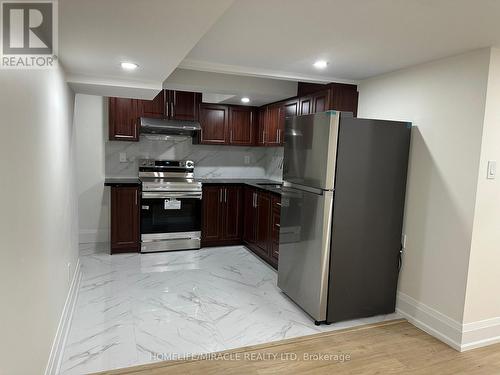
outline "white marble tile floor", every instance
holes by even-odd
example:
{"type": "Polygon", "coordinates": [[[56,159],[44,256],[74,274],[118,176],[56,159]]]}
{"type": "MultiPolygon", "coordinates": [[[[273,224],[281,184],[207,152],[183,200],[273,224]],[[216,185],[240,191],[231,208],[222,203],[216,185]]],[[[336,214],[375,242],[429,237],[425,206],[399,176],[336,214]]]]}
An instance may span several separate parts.
{"type": "Polygon", "coordinates": [[[315,326],[313,320],[285,296],[276,285],[277,272],[242,246],[236,246],[151,254],[126,254],[109,256],[107,244],[90,244],[81,246],[80,252],[83,275],[76,308],[64,353],[61,375],[81,374],[131,366],[171,358],[176,355],[207,353],[328,331],[369,323],[399,318],[398,313],[328,325],[315,326]]]}

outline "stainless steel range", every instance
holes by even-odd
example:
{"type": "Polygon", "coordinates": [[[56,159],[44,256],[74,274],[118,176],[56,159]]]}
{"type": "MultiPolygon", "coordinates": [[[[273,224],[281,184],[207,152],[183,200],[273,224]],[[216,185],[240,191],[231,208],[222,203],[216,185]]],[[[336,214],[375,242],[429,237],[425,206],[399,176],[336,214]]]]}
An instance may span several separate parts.
{"type": "Polygon", "coordinates": [[[141,218],[141,253],[200,248],[201,230],[201,212],[202,184],[194,179],[194,162],[189,160],[183,161],[159,160],[144,159],[139,161],[139,177],[142,183],[141,218]]]}

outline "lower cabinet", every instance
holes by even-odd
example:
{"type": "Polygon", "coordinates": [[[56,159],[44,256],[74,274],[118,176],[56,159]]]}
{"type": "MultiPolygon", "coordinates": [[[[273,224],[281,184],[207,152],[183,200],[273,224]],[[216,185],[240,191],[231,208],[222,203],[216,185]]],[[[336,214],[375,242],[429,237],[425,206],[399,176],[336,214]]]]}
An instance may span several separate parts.
{"type": "Polygon", "coordinates": [[[203,185],[202,232],[202,247],[244,244],[253,252],[275,268],[278,266],[279,246],[279,234],[281,199],[279,195],[248,186],[236,185],[210,185],[203,185]]]}
{"type": "Polygon", "coordinates": [[[279,238],[280,198],[278,195],[250,187],[245,187],[244,200],[244,206],[243,241],[246,246],[257,255],[277,269],[278,262],[279,246],[279,238]]]}
{"type": "Polygon", "coordinates": [[[202,246],[219,246],[235,244],[240,244],[242,239],[243,201],[243,191],[242,186],[236,185],[205,185],[203,189],[202,228],[202,246]]]}
{"type": "Polygon", "coordinates": [[[131,252],[140,252],[140,221],[139,217],[140,213],[139,206],[140,194],[140,190],[138,186],[111,186],[111,254],[131,252]]]}

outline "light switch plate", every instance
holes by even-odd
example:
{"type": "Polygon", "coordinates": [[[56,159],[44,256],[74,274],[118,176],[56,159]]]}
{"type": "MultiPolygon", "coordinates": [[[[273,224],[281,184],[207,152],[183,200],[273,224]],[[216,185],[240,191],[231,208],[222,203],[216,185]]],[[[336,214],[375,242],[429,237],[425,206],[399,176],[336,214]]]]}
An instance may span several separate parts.
{"type": "Polygon", "coordinates": [[[496,161],[490,160],[492,161],[488,161],[487,172],[487,179],[495,179],[496,177],[496,161]]]}
{"type": "Polygon", "coordinates": [[[126,163],[127,161],[127,157],[125,152],[120,152],[119,155],[119,161],[122,163],[126,163]]]}

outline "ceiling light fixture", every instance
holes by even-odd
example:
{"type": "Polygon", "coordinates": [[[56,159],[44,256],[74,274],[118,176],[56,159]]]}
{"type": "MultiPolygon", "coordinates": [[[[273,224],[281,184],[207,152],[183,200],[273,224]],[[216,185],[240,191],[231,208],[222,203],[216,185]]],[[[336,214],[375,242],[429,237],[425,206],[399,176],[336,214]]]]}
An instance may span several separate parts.
{"type": "Polygon", "coordinates": [[[327,61],[323,60],[319,60],[317,61],[313,64],[315,68],[319,69],[323,69],[327,67],[328,63],[327,61]]]}
{"type": "Polygon", "coordinates": [[[249,103],[250,101],[251,100],[247,97],[243,97],[242,99],[241,97],[241,102],[245,103],[249,103]]]}
{"type": "Polygon", "coordinates": [[[122,69],[127,70],[134,70],[139,67],[138,66],[137,64],[129,62],[121,62],[121,65],[122,69]]]}

